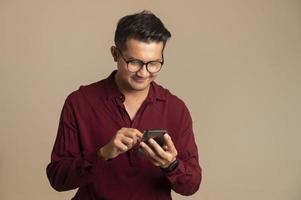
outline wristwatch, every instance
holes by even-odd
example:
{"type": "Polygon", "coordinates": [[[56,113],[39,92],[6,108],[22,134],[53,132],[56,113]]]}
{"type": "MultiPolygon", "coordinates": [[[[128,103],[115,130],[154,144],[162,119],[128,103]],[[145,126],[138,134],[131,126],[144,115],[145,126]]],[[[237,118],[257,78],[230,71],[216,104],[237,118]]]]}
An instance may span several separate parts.
{"type": "Polygon", "coordinates": [[[179,163],[178,159],[177,159],[171,163],[167,168],[162,168],[162,169],[165,173],[169,173],[173,171],[178,167],[179,163]]]}

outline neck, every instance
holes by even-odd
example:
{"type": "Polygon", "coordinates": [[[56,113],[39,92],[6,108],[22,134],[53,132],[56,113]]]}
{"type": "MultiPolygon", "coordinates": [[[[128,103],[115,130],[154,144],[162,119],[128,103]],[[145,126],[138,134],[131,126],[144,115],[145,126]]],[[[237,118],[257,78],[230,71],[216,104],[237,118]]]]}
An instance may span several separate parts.
{"type": "Polygon", "coordinates": [[[140,91],[128,90],[124,90],[120,89],[121,93],[125,96],[126,101],[131,101],[133,100],[137,102],[143,102],[147,97],[149,89],[149,86],[147,89],[140,91]]]}

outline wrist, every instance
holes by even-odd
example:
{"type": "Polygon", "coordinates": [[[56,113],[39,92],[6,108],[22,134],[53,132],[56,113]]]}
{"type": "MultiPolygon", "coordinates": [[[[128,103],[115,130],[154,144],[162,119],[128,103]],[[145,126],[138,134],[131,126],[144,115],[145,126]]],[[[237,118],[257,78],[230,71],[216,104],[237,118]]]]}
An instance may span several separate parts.
{"type": "Polygon", "coordinates": [[[105,147],[101,147],[98,151],[97,153],[98,157],[105,161],[109,160],[108,156],[105,154],[105,147]]]}
{"type": "Polygon", "coordinates": [[[179,160],[176,158],[174,161],[169,164],[170,165],[165,168],[161,168],[165,173],[169,173],[173,171],[177,168],[179,164],[179,160]]]}

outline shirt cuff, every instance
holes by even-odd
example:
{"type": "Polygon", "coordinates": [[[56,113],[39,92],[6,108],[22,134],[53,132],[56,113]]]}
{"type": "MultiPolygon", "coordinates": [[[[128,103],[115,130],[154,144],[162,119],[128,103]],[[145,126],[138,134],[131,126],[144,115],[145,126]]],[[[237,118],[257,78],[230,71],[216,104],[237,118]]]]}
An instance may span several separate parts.
{"type": "Polygon", "coordinates": [[[171,183],[175,182],[179,174],[180,175],[184,173],[185,173],[185,167],[183,162],[179,159],[178,158],[178,163],[179,163],[177,167],[172,171],[168,173],[165,173],[166,177],[168,178],[171,183]]]}

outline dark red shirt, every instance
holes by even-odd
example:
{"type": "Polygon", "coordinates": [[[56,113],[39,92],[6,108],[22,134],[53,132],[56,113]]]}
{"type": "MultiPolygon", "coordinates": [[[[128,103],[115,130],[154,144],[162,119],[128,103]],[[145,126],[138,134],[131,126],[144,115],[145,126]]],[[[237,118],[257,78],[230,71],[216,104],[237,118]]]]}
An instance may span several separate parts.
{"type": "Polygon", "coordinates": [[[47,167],[47,175],[53,188],[59,191],[69,190],[79,188],[73,200],[110,199],[114,200],[127,199],[147,200],[160,199],[171,199],[171,189],[182,195],[191,195],[198,190],[201,180],[201,170],[198,159],[198,153],[192,129],[192,121],[188,110],[184,103],[177,97],[173,95],[166,89],[152,81],[147,98],[139,109],[134,119],[130,119],[123,104],[124,97],[118,88],[114,80],[115,70],[108,78],[87,86],[82,86],[67,97],[62,111],[57,135],[51,157],[51,162],[47,167]],[[142,132],[147,129],[166,129],[171,137],[178,152],[179,165],[173,172],[167,173],[155,166],[151,162],[137,154],[138,145],[130,150],[109,161],[104,161],[97,156],[97,150],[109,142],[121,127],[136,128],[142,132]]]}

